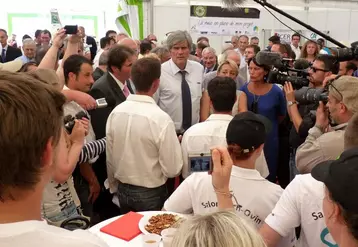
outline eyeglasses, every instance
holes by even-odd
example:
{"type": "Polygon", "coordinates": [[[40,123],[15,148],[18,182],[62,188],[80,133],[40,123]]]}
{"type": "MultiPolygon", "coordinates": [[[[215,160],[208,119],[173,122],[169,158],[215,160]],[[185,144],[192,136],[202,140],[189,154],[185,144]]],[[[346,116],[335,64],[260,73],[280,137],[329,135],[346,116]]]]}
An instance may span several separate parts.
{"type": "Polygon", "coordinates": [[[312,66],[310,68],[315,74],[317,71],[328,72],[330,71],[327,70],[316,68],[312,66]]]}

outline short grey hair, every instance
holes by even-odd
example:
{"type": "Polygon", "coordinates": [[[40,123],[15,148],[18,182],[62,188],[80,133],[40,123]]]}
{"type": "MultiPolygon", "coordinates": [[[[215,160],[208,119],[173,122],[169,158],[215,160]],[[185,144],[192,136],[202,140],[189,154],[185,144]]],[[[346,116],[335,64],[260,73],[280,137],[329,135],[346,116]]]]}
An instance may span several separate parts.
{"type": "Polygon", "coordinates": [[[187,41],[188,45],[188,47],[191,51],[192,43],[192,39],[190,35],[187,31],[182,31],[178,30],[170,34],[167,39],[166,43],[170,51],[173,47],[173,46],[180,42],[187,41]]]}
{"type": "Polygon", "coordinates": [[[212,247],[264,247],[266,246],[262,238],[252,226],[233,212],[227,211],[221,211],[210,214],[194,216],[182,223],[175,235],[172,242],[172,246],[179,247],[195,247],[199,246],[212,247]]]}
{"type": "Polygon", "coordinates": [[[220,55],[220,60],[218,62],[220,65],[223,61],[227,60],[229,55],[232,54],[236,54],[239,58],[240,60],[241,58],[241,54],[240,54],[234,50],[229,50],[225,51],[222,55],[221,57],[220,55]]]}
{"type": "Polygon", "coordinates": [[[216,56],[216,50],[214,48],[210,47],[208,47],[204,48],[204,50],[202,52],[202,54],[207,53],[211,53],[216,56]]]}
{"type": "Polygon", "coordinates": [[[100,55],[99,59],[99,63],[100,67],[102,65],[107,65],[108,60],[108,56],[109,52],[107,51],[105,51],[100,55]]]}
{"type": "Polygon", "coordinates": [[[160,58],[161,58],[166,54],[170,53],[168,48],[165,46],[158,46],[154,48],[150,51],[150,53],[154,53],[155,54],[160,58]]]}
{"type": "Polygon", "coordinates": [[[29,38],[28,39],[24,39],[22,42],[23,46],[28,45],[36,45],[36,42],[33,40],[29,38]]]}

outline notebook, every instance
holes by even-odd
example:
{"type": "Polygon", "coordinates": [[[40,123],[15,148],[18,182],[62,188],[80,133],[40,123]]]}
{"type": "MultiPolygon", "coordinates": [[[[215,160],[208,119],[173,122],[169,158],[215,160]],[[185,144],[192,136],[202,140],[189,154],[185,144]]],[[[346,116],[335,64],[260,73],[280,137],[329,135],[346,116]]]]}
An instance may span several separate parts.
{"type": "Polygon", "coordinates": [[[131,240],[140,234],[141,234],[138,224],[143,215],[134,212],[130,212],[109,224],[101,228],[100,231],[102,232],[124,240],[129,241],[131,240]]]}

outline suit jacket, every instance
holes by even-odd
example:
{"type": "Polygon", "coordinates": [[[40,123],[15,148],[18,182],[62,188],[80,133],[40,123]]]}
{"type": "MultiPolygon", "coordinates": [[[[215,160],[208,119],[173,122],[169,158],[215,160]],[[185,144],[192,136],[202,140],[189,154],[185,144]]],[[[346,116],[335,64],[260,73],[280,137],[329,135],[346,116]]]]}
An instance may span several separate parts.
{"type": "Polygon", "coordinates": [[[100,78],[106,73],[98,67],[94,70],[94,71],[92,75],[93,79],[95,80],[93,81],[96,81],[100,78]]]}
{"type": "Polygon", "coordinates": [[[97,51],[97,44],[94,38],[89,36],[86,36],[86,44],[90,45],[91,47],[90,46],[91,60],[93,61],[96,55],[97,51]]]}
{"type": "MultiPolygon", "coordinates": [[[[22,53],[20,49],[9,46],[8,47],[6,53],[6,62],[12,61],[21,56],[22,56],[22,53]]],[[[1,45],[0,47],[0,57],[1,55],[1,45]]]]}
{"type": "MultiPolygon", "coordinates": [[[[115,107],[126,100],[126,98],[123,92],[117,83],[107,71],[102,77],[95,82],[91,89],[89,93],[92,97],[96,99],[103,98],[109,98],[115,101],[115,106],[109,106],[105,108],[93,110],[90,112],[91,116],[91,123],[97,139],[100,139],[106,136],[106,126],[107,120],[110,114],[115,107]]],[[[133,93],[133,92],[129,86],[129,90],[133,93]]]]}

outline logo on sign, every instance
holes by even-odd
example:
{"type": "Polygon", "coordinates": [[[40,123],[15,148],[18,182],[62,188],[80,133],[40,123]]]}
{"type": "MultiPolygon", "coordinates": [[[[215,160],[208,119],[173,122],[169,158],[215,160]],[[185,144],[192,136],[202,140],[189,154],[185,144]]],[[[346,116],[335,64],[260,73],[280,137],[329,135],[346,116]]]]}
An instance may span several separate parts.
{"type": "Polygon", "coordinates": [[[202,17],[206,16],[207,11],[207,7],[205,6],[195,6],[194,9],[194,14],[198,17],[202,17]]]}

